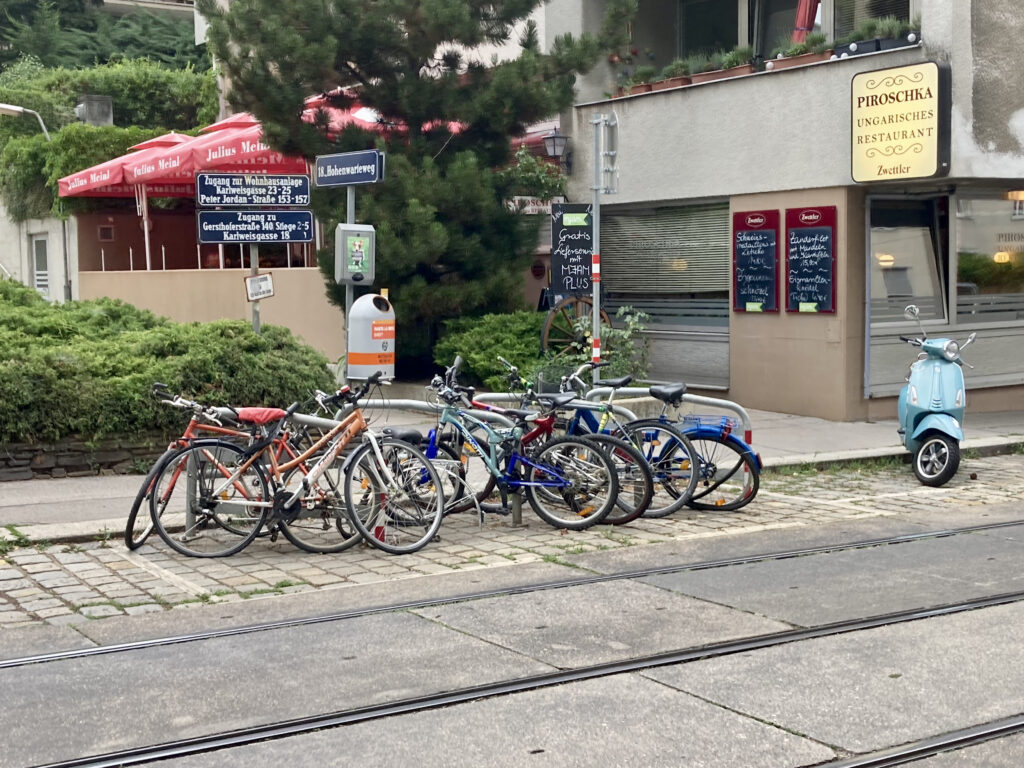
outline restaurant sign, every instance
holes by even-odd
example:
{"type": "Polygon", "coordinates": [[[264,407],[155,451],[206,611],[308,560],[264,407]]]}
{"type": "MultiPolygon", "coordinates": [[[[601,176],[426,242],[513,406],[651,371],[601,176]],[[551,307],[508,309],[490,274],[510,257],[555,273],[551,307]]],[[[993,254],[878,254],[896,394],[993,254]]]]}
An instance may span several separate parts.
{"type": "Polygon", "coordinates": [[[948,68],[935,62],[926,62],[921,64],[860,73],[853,77],[851,111],[852,179],[859,183],[936,177],[946,175],[949,170],[950,144],[950,80],[948,68]]]}

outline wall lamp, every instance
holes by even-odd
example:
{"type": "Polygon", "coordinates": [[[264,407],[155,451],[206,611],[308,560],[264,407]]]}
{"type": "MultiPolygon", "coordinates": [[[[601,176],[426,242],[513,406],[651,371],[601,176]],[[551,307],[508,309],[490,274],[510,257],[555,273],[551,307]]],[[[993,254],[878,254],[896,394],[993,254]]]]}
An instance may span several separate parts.
{"type": "Polygon", "coordinates": [[[544,137],[544,145],[547,156],[558,161],[561,166],[564,167],[566,173],[571,175],[572,171],[572,153],[569,147],[569,137],[560,133],[558,129],[554,129],[544,137]]]}
{"type": "Polygon", "coordinates": [[[28,114],[34,115],[37,119],[44,135],[48,142],[52,140],[39,113],[33,110],[19,106],[0,103],[0,115],[19,117],[28,114]]]}

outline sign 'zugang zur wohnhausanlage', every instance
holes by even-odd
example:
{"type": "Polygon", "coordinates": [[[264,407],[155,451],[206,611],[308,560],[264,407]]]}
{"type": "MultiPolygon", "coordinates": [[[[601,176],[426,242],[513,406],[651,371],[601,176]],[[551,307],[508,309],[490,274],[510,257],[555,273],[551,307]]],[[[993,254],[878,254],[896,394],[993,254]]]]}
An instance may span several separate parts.
{"type": "Polygon", "coordinates": [[[934,177],[946,175],[949,170],[950,144],[950,81],[949,68],[933,62],[861,73],[852,78],[851,171],[853,180],[859,183],[934,177]]]}

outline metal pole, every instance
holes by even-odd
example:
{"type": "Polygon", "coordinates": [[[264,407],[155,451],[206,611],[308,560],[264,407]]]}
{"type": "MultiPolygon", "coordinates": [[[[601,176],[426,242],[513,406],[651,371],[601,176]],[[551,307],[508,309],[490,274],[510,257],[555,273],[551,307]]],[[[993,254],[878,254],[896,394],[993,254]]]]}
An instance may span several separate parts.
{"type": "MultiPolygon", "coordinates": [[[[348,351],[349,343],[350,315],[350,310],[354,300],[354,287],[350,282],[345,284],[345,318],[346,340],[346,357],[348,351]]],[[[351,224],[355,224],[355,188],[353,184],[346,187],[346,223],[351,224]]]]}
{"type": "MultiPolygon", "coordinates": [[[[600,329],[600,200],[602,184],[602,173],[603,129],[606,119],[605,114],[596,115],[592,123],[594,127],[594,178],[592,211],[593,221],[592,287],[593,315],[592,320],[592,361],[596,363],[601,362],[600,329]]],[[[594,368],[592,372],[593,382],[596,386],[600,379],[600,369],[594,368]]]]}
{"type": "MultiPolygon", "coordinates": [[[[258,274],[259,269],[258,244],[253,243],[249,245],[250,269],[250,274],[254,276],[258,274]]],[[[260,334],[260,301],[257,299],[252,302],[252,319],[253,329],[256,334],[260,334]]]]}

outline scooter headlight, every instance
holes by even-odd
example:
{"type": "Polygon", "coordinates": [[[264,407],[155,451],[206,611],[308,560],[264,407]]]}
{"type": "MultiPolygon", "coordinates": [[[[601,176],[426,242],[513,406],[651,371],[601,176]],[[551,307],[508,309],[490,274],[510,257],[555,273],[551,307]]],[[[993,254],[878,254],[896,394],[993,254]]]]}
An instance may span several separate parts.
{"type": "Polygon", "coordinates": [[[955,340],[950,340],[943,346],[943,354],[946,359],[951,362],[955,361],[959,357],[960,349],[959,345],[955,340]]]}

